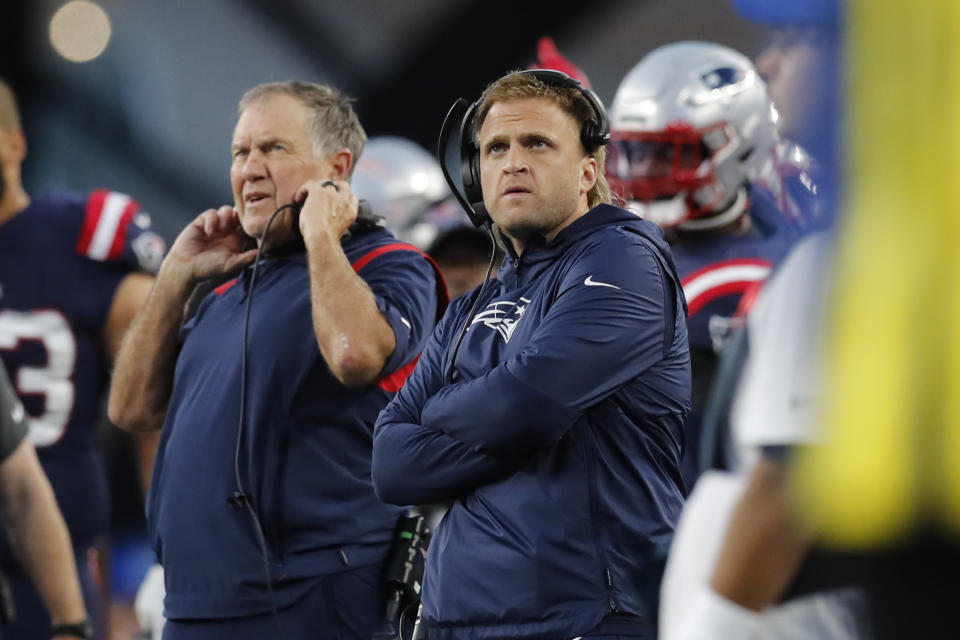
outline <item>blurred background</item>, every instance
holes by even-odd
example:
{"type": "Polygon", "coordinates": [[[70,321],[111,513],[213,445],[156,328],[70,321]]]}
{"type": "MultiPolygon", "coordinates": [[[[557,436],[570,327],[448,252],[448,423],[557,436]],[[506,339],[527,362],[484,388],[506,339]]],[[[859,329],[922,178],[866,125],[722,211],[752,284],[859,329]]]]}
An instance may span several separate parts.
{"type": "MultiPolygon", "coordinates": [[[[456,97],[477,98],[486,84],[511,69],[527,67],[537,58],[536,43],[541,36],[551,36],[561,52],[586,74],[599,97],[609,106],[620,80],[649,50],[677,40],[708,40],[730,46],[752,57],[766,45],[766,31],[738,17],[727,0],[388,0],[96,0],[4,0],[0,20],[0,73],[17,92],[30,151],[24,167],[25,187],[30,194],[62,188],[81,191],[104,187],[130,194],[151,214],[155,230],[170,242],[187,222],[204,209],[232,202],[228,178],[230,145],[238,98],[246,89],[261,82],[301,79],[332,84],[355,98],[358,111],[369,136],[395,135],[412,139],[433,153],[443,117],[456,97]]],[[[129,604],[153,556],[145,539],[135,446],[112,426],[105,426],[105,444],[112,482],[113,521],[108,576],[102,576],[113,588],[113,636],[125,639],[136,628],[129,604]]]]}
{"type": "MultiPolygon", "coordinates": [[[[239,95],[255,84],[296,78],[331,83],[353,97],[369,136],[394,135],[410,138],[433,153],[443,117],[456,97],[476,98],[487,83],[511,69],[526,67],[536,59],[536,40],[552,35],[560,51],[588,75],[594,89],[608,106],[622,77],[647,51],[679,39],[704,39],[726,44],[752,56],[764,46],[763,30],[737,17],[728,1],[704,0],[532,0],[508,2],[485,0],[204,0],[200,2],[147,0],[99,0],[90,3],[55,0],[4,0],[0,24],[0,73],[18,93],[29,150],[23,173],[28,193],[64,188],[79,191],[105,187],[132,195],[153,218],[154,228],[169,241],[201,210],[232,201],[228,179],[229,149],[239,95]]],[[[105,426],[105,443],[112,481],[113,519],[108,582],[113,586],[115,637],[126,637],[134,627],[129,604],[153,556],[143,534],[142,506],[134,445],[112,426],[105,426]]]]}
{"type": "MultiPolygon", "coordinates": [[[[534,62],[538,38],[551,35],[562,53],[587,74],[599,97],[609,106],[620,80],[649,50],[677,40],[711,40],[753,57],[766,45],[767,31],[736,16],[729,0],[199,0],[96,0],[4,0],[0,14],[0,73],[18,94],[30,150],[24,169],[27,192],[105,187],[133,195],[152,216],[155,229],[169,241],[199,211],[231,201],[228,177],[230,142],[238,97],[253,84],[297,78],[329,83],[353,96],[368,136],[406,136],[433,152],[443,117],[456,97],[476,98],[487,83],[506,72],[534,62]]],[[[916,481],[898,495],[905,506],[926,491],[924,509],[947,509],[937,502],[950,500],[954,534],[960,530],[960,394],[960,342],[954,329],[960,316],[957,195],[960,83],[957,26],[937,29],[953,0],[917,4],[909,14],[897,0],[852,0],[858,31],[851,94],[878,111],[870,119],[857,112],[849,154],[860,173],[848,176],[860,198],[852,198],[857,246],[840,245],[842,282],[857,298],[836,344],[850,345],[843,357],[855,364],[842,391],[849,412],[836,422],[858,428],[836,451],[833,467],[818,458],[812,466],[823,477],[816,497],[838,515],[869,521],[850,505],[876,505],[879,512],[893,503],[876,478],[938,476],[929,486],[916,481]],[[880,392],[875,376],[889,372],[909,380],[893,393],[880,392]],[[876,450],[890,455],[872,468],[857,463],[876,450]],[[952,408],[931,420],[932,409],[949,400],[952,408]],[[889,432],[897,436],[886,449],[878,445],[889,432]],[[900,298],[891,297],[891,282],[900,286],[900,298]],[[930,343],[916,348],[918,335],[930,343]],[[898,326],[888,319],[911,318],[898,326]]],[[[133,446],[113,436],[107,446],[114,482],[113,586],[119,603],[128,602],[153,557],[142,536],[142,507],[133,446]]],[[[129,610],[117,609],[114,637],[130,637],[129,610]]]]}
{"type": "Polygon", "coordinates": [[[228,179],[229,148],[237,100],[245,89],[260,82],[298,78],[330,83],[354,97],[367,134],[408,136],[433,152],[442,119],[456,97],[476,98],[486,84],[508,70],[528,66],[536,57],[537,38],[552,35],[559,49],[588,75],[599,96],[608,104],[625,73],[650,49],[680,39],[709,39],[754,55],[763,45],[762,30],[735,15],[729,2],[708,0],[531,0],[510,2],[483,0],[205,0],[200,2],[145,0],[100,0],[80,3],[51,0],[6,0],[0,25],[0,72],[18,91],[30,150],[24,172],[29,193],[60,186],[80,190],[104,186],[133,195],[152,215],[155,228],[169,240],[200,210],[231,201],[228,179]]]}

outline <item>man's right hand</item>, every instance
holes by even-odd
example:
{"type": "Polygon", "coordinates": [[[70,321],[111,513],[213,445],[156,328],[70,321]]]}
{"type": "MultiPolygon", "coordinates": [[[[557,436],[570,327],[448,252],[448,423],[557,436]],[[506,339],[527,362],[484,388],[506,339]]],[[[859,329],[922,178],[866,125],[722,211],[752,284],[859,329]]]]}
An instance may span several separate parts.
{"type": "Polygon", "coordinates": [[[232,206],[225,206],[204,211],[181,232],[171,247],[161,269],[160,276],[174,277],[184,283],[193,283],[208,278],[237,270],[249,264],[256,258],[258,250],[250,247],[251,238],[244,233],[237,212],[232,206]]]}

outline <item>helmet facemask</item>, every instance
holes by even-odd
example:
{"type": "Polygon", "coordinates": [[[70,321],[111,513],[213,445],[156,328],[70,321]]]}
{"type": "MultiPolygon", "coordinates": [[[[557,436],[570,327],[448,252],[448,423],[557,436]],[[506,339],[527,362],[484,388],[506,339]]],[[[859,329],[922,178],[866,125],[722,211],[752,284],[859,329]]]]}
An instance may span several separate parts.
{"type": "Polygon", "coordinates": [[[739,217],[745,208],[746,184],[760,175],[763,167],[771,162],[776,141],[775,114],[764,85],[749,60],[731,49],[710,43],[678,43],[653,51],[629,73],[619,87],[613,106],[613,126],[606,167],[610,189],[625,201],[627,207],[664,227],[679,226],[686,229],[713,229],[739,217]]]}

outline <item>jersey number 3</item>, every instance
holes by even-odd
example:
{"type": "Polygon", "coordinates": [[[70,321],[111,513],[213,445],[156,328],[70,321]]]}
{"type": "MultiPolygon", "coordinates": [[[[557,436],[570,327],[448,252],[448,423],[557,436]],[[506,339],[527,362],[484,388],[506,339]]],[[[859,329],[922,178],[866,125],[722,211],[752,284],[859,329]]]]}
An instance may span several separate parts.
{"type": "Polygon", "coordinates": [[[76,342],[72,331],[65,317],[57,311],[49,310],[24,312],[5,310],[0,312],[0,351],[17,351],[24,342],[32,341],[40,343],[46,355],[45,366],[34,366],[22,365],[8,372],[18,394],[24,399],[30,396],[41,396],[43,400],[43,413],[30,416],[29,436],[36,447],[52,445],[62,437],[70,417],[74,399],[74,386],[72,378],[76,361],[76,342]]]}

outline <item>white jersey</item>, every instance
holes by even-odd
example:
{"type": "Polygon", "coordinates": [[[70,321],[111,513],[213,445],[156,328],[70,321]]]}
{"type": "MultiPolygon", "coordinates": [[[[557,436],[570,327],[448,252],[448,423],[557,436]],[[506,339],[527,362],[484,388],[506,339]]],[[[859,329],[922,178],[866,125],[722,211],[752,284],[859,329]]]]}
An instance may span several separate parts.
{"type": "Polygon", "coordinates": [[[822,234],[809,237],[795,247],[762,290],[756,304],[747,317],[746,329],[748,334],[749,354],[744,366],[732,409],[731,426],[735,445],[749,448],[814,442],[819,439],[820,412],[823,384],[822,352],[823,320],[830,255],[828,238],[822,234]]]}
{"type": "Polygon", "coordinates": [[[721,638],[711,635],[710,631],[690,626],[690,604],[694,593],[707,588],[734,508],[746,485],[747,476],[709,470],[700,477],[683,510],[670,551],[660,592],[659,640],[838,640],[854,640],[865,637],[856,617],[862,606],[862,596],[854,589],[833,590],[804,596],[767,609],[760,615],[759,630],[748,639],[721,638]]]}
{"type": "MultiPolygon", "coordinates": [[[[745,487],[760,447],[818,442],[824,379],[822,361],[824,312],[831,252],[827,235],[810,236],[795,247],[765,286],[748,317],[746,325],[749,353],[737,386],[730,420],[732,436],[742,462],[736,473],[709,471],[700,477],[682,512],[668,558],[661,589],[659,639],[664,640],[705,640],[716,636],[690,619],[690,600],[708,587],[733,511],[745,487]]],[[[845,640],[866,637],[857,621],[862,605],[862,595],[852,588],[807,595],[770,608],[759,615],[759,628],[749,640],[845,640]]]]}

